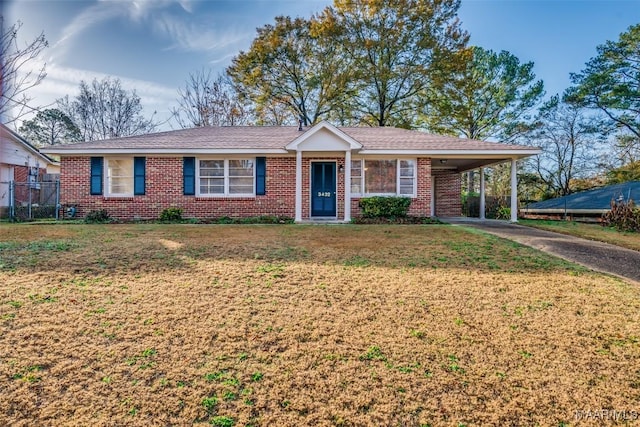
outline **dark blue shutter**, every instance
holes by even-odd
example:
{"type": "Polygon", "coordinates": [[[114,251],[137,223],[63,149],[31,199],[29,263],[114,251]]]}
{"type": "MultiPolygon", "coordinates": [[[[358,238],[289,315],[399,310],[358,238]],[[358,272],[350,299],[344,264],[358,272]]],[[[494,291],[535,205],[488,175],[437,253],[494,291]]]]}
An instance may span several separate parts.
{"type": "Polygon", "coordinates": [[[256,157],[256,195],[266,195],[266,157],[256,157]]]}
{"type": "Polygon", "coordinates": [[[145,195],[145,171],[146,157],[134,157],[134,195],[145,195]]]}
{"type": "Polygon", "coordinates": [[[195,195],[195,157],[183,157],[183,195],[195,195]]]}
{"type": "Polygon", "coordinates": [[[103,157],[91,157],[90,160],[90,195],[103,195],[103,157]]]}

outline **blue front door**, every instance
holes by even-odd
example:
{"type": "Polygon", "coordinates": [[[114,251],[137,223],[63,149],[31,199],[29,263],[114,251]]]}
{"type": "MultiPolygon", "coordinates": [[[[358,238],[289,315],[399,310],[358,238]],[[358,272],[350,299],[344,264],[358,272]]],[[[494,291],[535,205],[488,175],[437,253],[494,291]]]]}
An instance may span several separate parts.
{"type": "Polygon", "coordinates": [[[320,217],[336,217],[336,162],[312,162],[311,185],[311,216],[320,217]]]}

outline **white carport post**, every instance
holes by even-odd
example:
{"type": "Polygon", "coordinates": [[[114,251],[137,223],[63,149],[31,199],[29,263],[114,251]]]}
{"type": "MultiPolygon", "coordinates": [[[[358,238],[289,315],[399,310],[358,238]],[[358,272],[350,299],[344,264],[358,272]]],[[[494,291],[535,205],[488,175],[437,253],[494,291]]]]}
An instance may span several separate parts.
{"type": "Polygon", "coordinates": [[[480,198],[479,205],[480,203],[479,210],[479,219],[483,220],[486,218],[485,209],[485,181],[484,168],[481,167],[479,170],[480,174],[480,198]]]}
{"type": "Polygon", "coordinates": [[[301,222],[302,218],[302,151],[298,150],[296,153],[296,176],[295,199],[295,222],[301,222]]]}
{"type": "Polygon", "coordinates": [[[344,222],[351,222],[351,152],[349,148],[345,153],[344,181],[345,188],[344,191],[344,222]]]}
{"type": "Polygon", "coordinates": [[[510,221],[514,223],[517,222],[518,214],[518,206],[517,183],[517,162],[516,158],[512,158],[511,161],[511,217],[510,221]]]}

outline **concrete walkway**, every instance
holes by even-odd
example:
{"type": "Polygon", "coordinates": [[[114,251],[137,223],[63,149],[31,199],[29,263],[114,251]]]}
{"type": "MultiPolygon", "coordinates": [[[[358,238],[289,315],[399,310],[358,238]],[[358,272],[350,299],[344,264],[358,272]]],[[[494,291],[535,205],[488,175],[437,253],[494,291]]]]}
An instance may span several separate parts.
{"type": "Polygon", "coordinates": [[[521,244],[532,247],[594,270],[614,275],[635,283],[640,284],[640,252],[623,248],[613,245],[519,225],[504,221],[494,220],[482,220],[471,218],[440,218],[444,222],[479,229],[497,236],[515,241],[521,244]]]}

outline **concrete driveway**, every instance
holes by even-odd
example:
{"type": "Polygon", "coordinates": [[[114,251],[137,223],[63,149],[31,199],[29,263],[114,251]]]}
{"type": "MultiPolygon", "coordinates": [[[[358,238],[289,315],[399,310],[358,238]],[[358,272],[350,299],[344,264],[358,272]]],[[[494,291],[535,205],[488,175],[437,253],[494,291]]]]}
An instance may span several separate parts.
{"type": "Polygon", "coordinates": [[[471,218],[441,218],[442,221],[455,225],[475,228],[500,237],[512,240],[524,245],[532,247],[594,270],[614,275],[640,285],[640,252],[623,248],[613,245],[537,229],[497,220],[482,220],[471,218]]]}

